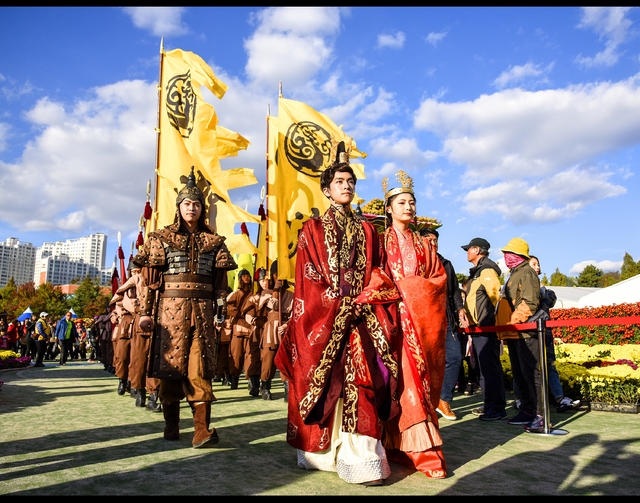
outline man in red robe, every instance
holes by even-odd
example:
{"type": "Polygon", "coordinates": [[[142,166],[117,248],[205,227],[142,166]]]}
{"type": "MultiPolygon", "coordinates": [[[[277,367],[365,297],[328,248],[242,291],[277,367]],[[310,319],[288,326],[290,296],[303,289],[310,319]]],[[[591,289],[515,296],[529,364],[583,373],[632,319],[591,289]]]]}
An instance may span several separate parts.
{"type": "Polygon", "coordinates": [[[377,231],[372,224],[362,220],[352,212],[351,205],[355,192],[356,178],[348,160],[348,153],[339,149],[336,161],[321,175],[321,188],[332,204],[322,216],[310,219],[304,223],[299,234],[294,297],[291,319],[277,354],[275,362],[284,379],[289,381],[287,442],[297,449],[299,467],[335,471],[345,482],[379,485],[390,475],[390,468],[381,441],[380,420],[385,421],[397,414],[395,391],[398,367],[389,343],[392,334],[396,329],[387,306],[394,306],[398,295],[389,277],[381,270],[384,254],[377,231]]]}

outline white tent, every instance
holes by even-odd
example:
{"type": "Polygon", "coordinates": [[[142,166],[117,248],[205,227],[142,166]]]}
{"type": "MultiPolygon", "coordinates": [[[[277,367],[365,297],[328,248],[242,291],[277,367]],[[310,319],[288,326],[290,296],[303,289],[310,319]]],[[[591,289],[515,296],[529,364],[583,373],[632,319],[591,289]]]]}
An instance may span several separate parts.
{"type": "Polygon", "coordinates": [[[548,288],[556,294],[557,300],[554,309],[566,309],[579,307],[579,302],[582,297],[602,290],[602,288],[572,287],[549,286],[548,288]]]}
{"type": "Polygon", "coordinates": [[[581,297],[578,302],[578,307],[594,307],[607,306],[617,304],[632,303],[636,303],[640,302],[640,274],[610,286],[581,297]]]}

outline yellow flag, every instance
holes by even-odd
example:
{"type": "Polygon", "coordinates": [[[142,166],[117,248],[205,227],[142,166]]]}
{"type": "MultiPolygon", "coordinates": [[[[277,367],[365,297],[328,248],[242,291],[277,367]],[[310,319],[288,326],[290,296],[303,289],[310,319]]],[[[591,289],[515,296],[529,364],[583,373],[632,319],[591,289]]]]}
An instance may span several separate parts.
{"type": "Polygon", "coordinates": [[[215,76],[211,68],[197,54],[176,49],[163,54],[159,95],[159,133],[154,225],[155,230],[172,223],[176,212],[175,200],[178,192],[186,182],[190,170],[193,165],[198,186],[204,193],[209,213],[209,223],[220,234],[228,238],[233,237],[235,224],[242,222],[259,222],[259,218],[236,206],[231,201],[228,190],[257,183],[253,170],[245,168],[222,170],[219,159],[237,155],[238,151],[246,149],[250,143],[239,134],[219,125],[214,107],[203,99],[201,87],[205,87],[221,100],[228,87],[215,76]]]}
{"type": "MultiPolygon", "coordinates": [[[[304,221],[313,216],[320,216],[329,206],[329,201],[320,189],[320,176],[333,160],[330,159],[332,140],[342,141],[351,146],[351,157],[365,158],[366,154],[357,150],[355,142],[342,131],[331,119],[302,102],[279,98],[277,121],[270,117],[268,146],[269,145],[267,178],[268,186],[268,230],[269,238],[276,241],[279,278],[294,281],[298,234],[304,221]]],[[[364,165],[351,163],[357,179],[364,179],[364,165]]]]}

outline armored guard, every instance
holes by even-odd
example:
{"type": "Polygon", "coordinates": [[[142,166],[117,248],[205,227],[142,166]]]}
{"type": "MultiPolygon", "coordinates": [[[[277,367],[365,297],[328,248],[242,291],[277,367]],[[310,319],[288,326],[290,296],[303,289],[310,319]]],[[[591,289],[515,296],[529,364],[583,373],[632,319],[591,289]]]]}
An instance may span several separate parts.
{"type": "Polygon", "coordinates": [[[192,410],[195,430],[192,445],[196,448],[214,445],[219,441],[215,428],[209,429],[212,402],[216,401],[211,382],[215,372],[217,354],[215,327],[223,324],[222,310],[216,300],[227,296],[227,270],[235,270],[237,266],[225,244],[225,237],[219,235],[205,223],[205,198],[196,184],[192,168],[186,184],[179,192],[176,201],[176,212],[173,224],[149,235],[142,249],[133,260],[141,267],[142,282],[140,292],[138,312],[140,316],[139,325],[143,331],[153,331],[148,376],[160,379],[159,396],[165,418],[164,439],[176,441],[179,437],[180,400],[186,398],[192,410]]]}

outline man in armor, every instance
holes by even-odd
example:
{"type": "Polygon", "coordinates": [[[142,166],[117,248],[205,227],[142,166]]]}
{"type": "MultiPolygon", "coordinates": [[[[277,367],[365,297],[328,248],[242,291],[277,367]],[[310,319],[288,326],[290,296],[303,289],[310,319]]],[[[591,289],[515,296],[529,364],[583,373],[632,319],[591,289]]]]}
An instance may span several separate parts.
{"type": "Polygon", "coordinates": [[[139,296],[139,327],[146,332],[153,330],[149,367],[149,375],[160,379],[159,396],[165,420],[164,439],[179,440],[180,401],[185,397],[192,410],[195,432],[191,443],[194,448],[206,447],[216,444],[219,439],[215,428],[209,429],[212,402],[217,400],[212,391],[212,379],[215,373],[216,353],[215,326],[223,323],[222,311],[216,300],[227,291],[227,271],[238,268],[225,244],[225,237],[219,235],[205,223],[205,197],[196,185],[193,167],[186,184],[179,192],[176,201],[176,212],[173,224],[150,234],[134,261],[141,266],[142,281],[139,296]]]}

